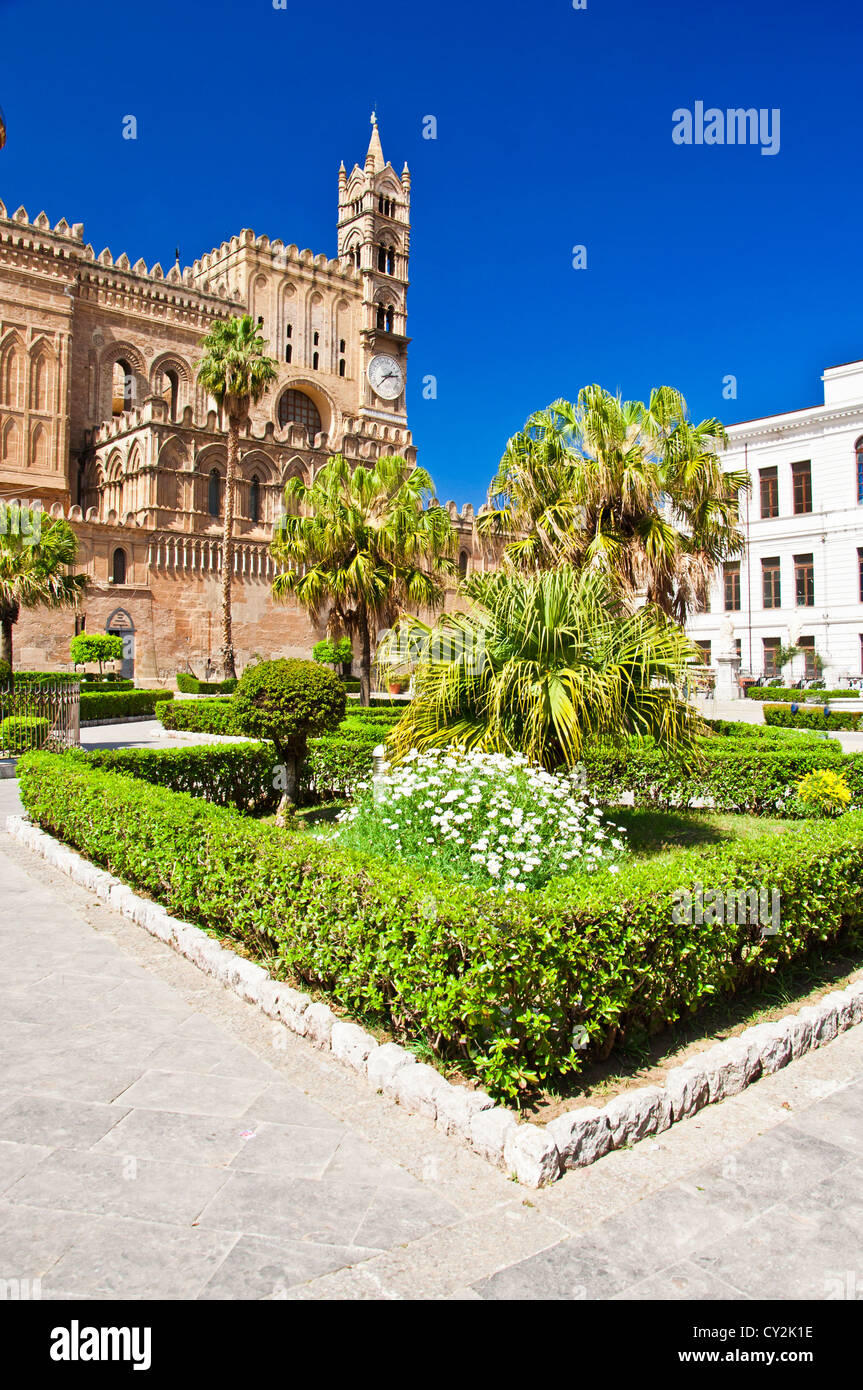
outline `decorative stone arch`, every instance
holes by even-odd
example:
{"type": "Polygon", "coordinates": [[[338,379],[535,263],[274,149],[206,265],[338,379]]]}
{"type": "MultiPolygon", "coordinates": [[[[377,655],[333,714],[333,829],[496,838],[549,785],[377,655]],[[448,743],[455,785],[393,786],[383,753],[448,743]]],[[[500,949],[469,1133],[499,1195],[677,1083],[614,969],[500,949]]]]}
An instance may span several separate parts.
{"type": "Polygon", "coordinates": [[[242,456],[238,471],[236,512],[239,519],[244,520],[252,527],[265,525],[272,520],[272,500],[278,488],[278,475],[270,456],[260,450],[252,450],[242,456]]]}
{"type": "Polygon", "coordinates": [[[136,630],[132,617],[125,608],[117,607],[109,616],[105,625],[105,632],[114,635],[120,636],[123,640],[123,653],[121,675],[124,679],[131,679],[134,675],[135,653],[135,636],[136,630]]]}
{"type": "Polygon", "coordinates": [[[162,442],[157,459],[156,504],[160,507],[176,511],[183,507],[190,507],[191,499],[185,500],[181,499],[181,489],[185,489],[185,480],[181,477],[188,455],[187,447],[179,437],[172,435],[162,442]]]}
{"type": "Polygon", "coordinates": [[[25,366],[27,358],[26,344],[19,332],[14,329],[9,331],[0,343],[0,404],[23,410],[25,401],[25,366]]]}
{"type": "Polygon", "coordinates": [[[114,414],[113,394],[114,370],[118,362],[125,362],[129,370],[131,390],[130,408],[134,408],[141,403],[147,393],[148,383],[145,361],[142,352],[132,344],[125,341],[112,341],[102,351],[99,362],[99,389],[98,398],[100,418],[110,420],[114,414]]]}
{"type": "MultiPolygon", "coordinates": [[[[282,425],[280,414],[280,403],[287,390],[292,390],[309,397],[317,409],[321,422],[321,431],[326,438],[332,439],[340,430],[341,414],[333,398],[316,379],[301,377],[293,380],[279,393],[274,402],[274,418],[277,431],[284,431],[290,428],[290,423],[282,425]]],[[[310,447],[314,446],[316,440],[309,438],[310,447]]]]}
{"type": "Polygon", "coordinates": [[[0,420],[0,461],[11,467],[17,467],[21,465],[21,432],[18,424],[14,418],[7,416],[4,420],[0,420]]]}
{"type": "Polygon", "coordinates": [[[211,475],[214,471],[218,473],[220,481],[220,489],[223,484],[226,472],[227,462],[225,445],[214,443],[203,448],[195,459],[192,489],[192,510],[202,515],[210,525],[220,524],[220,519],[210,513],[209,507],[211,475]]]}
{"type": "Polygon", "coordinates": [[[305,483],[308,479],[309,471],[307,463],[298,456],[294,456],[282,467],[281,474],[281,482],[283,487],[290,479],[296,477],[300,478],[305,483]]]}
{"type": "Polygon", "coordinates": [[[29,409],[42,413],[49,413],[52,408],[53,384],[53,370],[56,359],[55,347],[43,333],[31,345],[29,371],[29,409]]]}
{"type": "Polygon", "coordinates": [[[194,392],[194,376],[188,363],[177,353],[169,351],[159,354],[151,365],[149,377],[150,394],[161,396],[168,403],[169,417],[172,421],[177,421],[186,405],[192,404],[194,392]]]}
{"type": "Polygon", "coordinates": [[[31,427],[30,446],[28,462],[29,467],[43,471],[47,470],[49,465],[50,435],[43,422],[37,422],[31,427]]]}

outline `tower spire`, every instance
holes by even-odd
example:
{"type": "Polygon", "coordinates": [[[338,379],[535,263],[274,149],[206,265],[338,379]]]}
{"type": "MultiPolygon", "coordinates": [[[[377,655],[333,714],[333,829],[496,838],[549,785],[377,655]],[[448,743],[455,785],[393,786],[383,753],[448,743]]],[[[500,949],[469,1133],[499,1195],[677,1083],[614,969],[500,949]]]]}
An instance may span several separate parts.
{"type": "Polygon", "coordinates": [[[372,133],[365,162],[366,169],[368,169],[371,161],[371,172],[378,173],[385,167],[385,162],[377,122],[376,112],[372,111],[371,115],[372,133]]]}

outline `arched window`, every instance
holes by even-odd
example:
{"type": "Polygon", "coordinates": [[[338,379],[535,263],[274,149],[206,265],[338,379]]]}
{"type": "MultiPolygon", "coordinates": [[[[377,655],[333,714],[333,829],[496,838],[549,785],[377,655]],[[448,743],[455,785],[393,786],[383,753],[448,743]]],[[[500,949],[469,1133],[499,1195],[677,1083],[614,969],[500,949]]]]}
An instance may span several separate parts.
{"type": "Polygon", "coordinates": [[[163,388],[162,395],[169,407],[169,418],[176,421],[179,401],[179,376],[175,369],[169,368],[163,371],[163,388]]]}
{"type": "Polygon", "coordinates": [[[252,522],[256,524],[260,521],[260,480],[258,476],[254,475],[251,480],[249,494],[249,515],[252,522]]]}
{"type": "Polygon", "coordinates": [[[313,354],[312,362],[312,366],[313,370],[319,370],[319,354],[316,350],[313,354]]]}
{"type": "Polygon", "coordinates": [[[469,556],[468,552],[466,550],[462,550],[459,555],[459,560],[458,564],[460,577],[465,578],[468,570],[469,556]]]}
{"type": "Polygon", "coordinates": [[[857,479],[858,503],[863,504],[863,436],[856,443],[855,447],[856,457],[857,479]]]}
{"type": "Polygon", "coordinates": [[[126,581],[127,563],[125,551],[121,548],[114,549],[112,560],[112,579],[114,584],[123,585],[126,581]]]}
{"type": "Polygon", "coordinates": [[[118,415],[133,408],[134,402],[134,375],[130,366],[125,360],[119,359],[113,365],[112,392],[112,415],[118,415]]]}
{"type": "Polygon", "coordinates": [[[306,427],[310,440],[314,440],[315,436],[323,431],[320,414],[313,400],[303,393],[293,389],[288,389],[280,397],[278,407],[279,424],[283,427],[292,422],[300,423],[306,427]]]}
{"type": "Polygon", "coordinates": [[[292,359],[292,324],[288,323],[286,326],[286,336],[285,359],[286,363],[291,363],[292,359]]]}
{"type": "Polygon", "coordinates": [[[209,474],[208,491],[208,511],[211,516],[218,517],[220,513],[220,476],[218,470],[214,468],[209,474]]]}

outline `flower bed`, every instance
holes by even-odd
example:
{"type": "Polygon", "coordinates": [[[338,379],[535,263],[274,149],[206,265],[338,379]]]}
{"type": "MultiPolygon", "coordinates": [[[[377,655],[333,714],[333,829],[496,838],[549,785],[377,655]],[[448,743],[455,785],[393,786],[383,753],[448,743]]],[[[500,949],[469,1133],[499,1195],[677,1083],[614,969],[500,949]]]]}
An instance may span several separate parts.
{"type": "Polygon", "coordinates": [[[432,869],[458,880],[507,892],[539,888],[559,874],[614,866],[625,846],[617,827],[606,822],[602,811],[588,799],[572,776],[554,775],[530,766],[524,757],[431,750],[425,754],[414,753],[371,788],[364,788],[355,806],[341,816],[333,837],[340,845],[383,858],[391,857],[432,869]]]}
{"type": "MultiPolygon", "coordinates": [[[[36,823],[166,906],[169,911],[237,941],[290,977],[320,988],[360,1018],[387,1026],[397,1038],[424,1042],[436,1056],[478,1076],[496,1097],[514,1097],[576,1070],[592,1050],[605,1051],[630,1028],[655,1030],[705,1002],[770,976],[776,966],[863,924],[859,884],[863,863],[863,813],[789,826],[787,833],[699,847],[621,864],[619,874],[557,879],[541,891],[507,895],[449,881],[430,871],[364,857],[302,831],[286,832],[205,800],[140,780],[149,759],[152,782],[168,778],[172,755],[141,752],[123,768],[76,754],[29,753],[19,765],[22,801],[36,823]],[[687,925],[674,920],[680,890],[696,890],[699,883],[736,891],[775,889],[781,894],[781,931],[770,936],[730,922],[687,925]]],[[[195,776],[204,781],[208,759],[225,752],[213,747],[184,751],[197,757],[195,776]]],[[[244,744],[237,757],[258,757],[244,744]]]]}

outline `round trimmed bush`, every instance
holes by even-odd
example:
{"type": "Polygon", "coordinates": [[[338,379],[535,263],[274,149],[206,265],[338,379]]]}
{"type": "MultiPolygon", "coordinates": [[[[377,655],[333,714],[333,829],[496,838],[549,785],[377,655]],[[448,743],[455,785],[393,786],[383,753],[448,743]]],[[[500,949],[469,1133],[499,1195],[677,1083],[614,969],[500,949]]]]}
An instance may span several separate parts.
{"type": "Polygon", "coordinates": [[[238,683],[233,698],[234,717],[237,727],[247,736],[272,740],[279,760],[285,768],[284,800],[295,802],[299,765],[306,756],[308,738],[335,730],[344,717],[346,702],[345,686],[332,671],[314,662],[296,659],[281,659],[256,664],[246,669],[238,683]]]}

